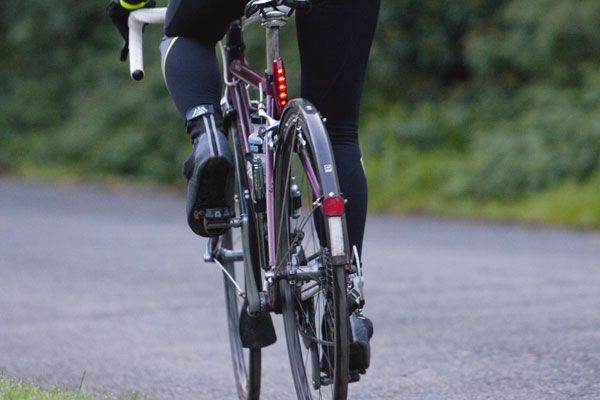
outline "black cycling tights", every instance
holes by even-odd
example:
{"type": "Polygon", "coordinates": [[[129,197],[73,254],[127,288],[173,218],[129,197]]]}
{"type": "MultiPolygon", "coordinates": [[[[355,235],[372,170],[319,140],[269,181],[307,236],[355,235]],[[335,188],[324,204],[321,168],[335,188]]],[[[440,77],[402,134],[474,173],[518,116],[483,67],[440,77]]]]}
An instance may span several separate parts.
{"type": "MultiPolygon", "coordinates": [[[[314,0],[309,12],[297,12],[297,32],[301,63],[301,96],[312,102],[327,120],[327,127],[333,148],[342,193],[348,200],[346,212],[350,243],[361,250],[367,209],[367,188],[358,141],[359,109],[363,83],[379,9],[380,0],[314,0]]],[[[243,0],[181,0],[170,0],[165,31],[168,36],[161,46],[165,78],[170,94],[183,117],[191,107],[201,104],[212,104],[219,109],[222,86],[214,45],[223,35],[229,22],[240,15],[243,9],[243,0]]]]}

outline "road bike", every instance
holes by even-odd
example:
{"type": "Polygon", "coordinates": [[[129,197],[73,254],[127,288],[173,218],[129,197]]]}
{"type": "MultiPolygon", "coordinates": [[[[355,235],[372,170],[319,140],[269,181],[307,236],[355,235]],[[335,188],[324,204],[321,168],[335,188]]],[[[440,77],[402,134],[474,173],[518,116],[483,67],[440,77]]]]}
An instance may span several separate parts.
{"type": "MultiPolygon", "coordinates": [[[[323,118],[315,107],[306,99],[288,99],[286,70],[279,50],[279,30],[287,24],[296,9],[311,6],[308,0],[252,0],[246,6],[245,17],[232,23],[220,47],[222,56],[225,93],[221,102],[225,127],[235,157],[235,210],[208,210],[205,219],[206,229],[232,228],[221,237],[209,239],[204,261],[217,264],[223,271],[230,345],[238,397],[243,400],[259,398],[261,382],[261,349],[276,341],[271,314],[282,314],[290,364],[297,398],[304,400],[316,398],[346,399],[349,379],[349,348],[351,337],[351,312],[363,305],[361,268],[356,249],[349,246],[345,218],[345,200],[340,192],[336,168],[323,118]],[[244,52],[243,31],[253,23],[260,23],[266,30],[266,72],[259,72],[247,63],[244,52]]],[[[166,8],[136,10],[129,15],[130,74],[135,81],[144,78],[142,46],[144,24],[163,24],[166,8]]]]}

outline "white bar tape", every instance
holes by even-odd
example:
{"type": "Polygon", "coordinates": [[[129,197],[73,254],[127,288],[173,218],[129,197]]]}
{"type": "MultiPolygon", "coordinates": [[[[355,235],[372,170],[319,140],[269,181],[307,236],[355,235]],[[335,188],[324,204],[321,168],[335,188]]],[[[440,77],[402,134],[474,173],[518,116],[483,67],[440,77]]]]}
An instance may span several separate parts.
{"type": "Polygon", "coordinates": [[[166,13],[166,8],[150,8],[137,10],[130,13],[128,21],[129,29],[129,48],[130,70],[130,74],[133,79],[138,81],[142,79],[144,75],[143,46],[143,28],[144,24],[164,24],[166,13]]]}

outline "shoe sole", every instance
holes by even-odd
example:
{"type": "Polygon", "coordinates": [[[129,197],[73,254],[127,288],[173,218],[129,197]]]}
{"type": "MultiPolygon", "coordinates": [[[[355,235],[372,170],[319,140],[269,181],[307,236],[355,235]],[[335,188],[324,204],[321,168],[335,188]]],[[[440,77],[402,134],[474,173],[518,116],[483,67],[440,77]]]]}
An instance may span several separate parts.
{"type": "Polygon", "coordinates": [[[188,195],[187,204],[194,204],[190,209],[188,206],[188,223],[193,232],[204,237],[213,237],[223,235],[229,228],[207,231],[204,224],[204,210],[212,208],[228,208],[229,206],[227,199],[229,182],[232,178],[232,167],[226,158],[222,157],[216,157],[207,161],[203,168],[201,176],[198,170],[195,170],[188,184],[188,195]]]}
{"type": "Polygon", "coordinates": [[[370,354],[367,354],[367,351],[359,343],[355,342],[350,344],[350,359],[349,364],[350,370],[360,372],[358,373],[364,374],[366,373],[366,369],[368,369],[370,362],[370,354]]]}

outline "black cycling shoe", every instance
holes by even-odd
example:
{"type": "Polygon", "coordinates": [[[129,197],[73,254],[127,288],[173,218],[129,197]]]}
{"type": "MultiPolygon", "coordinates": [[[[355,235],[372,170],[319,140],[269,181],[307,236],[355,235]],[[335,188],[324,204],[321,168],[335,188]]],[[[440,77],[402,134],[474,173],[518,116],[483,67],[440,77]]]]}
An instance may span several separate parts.
{"type": "Polygon", "coordinates": [[[187,217],[188,223],[193,232],[203,237],[214,237],[224,234],[229,228],[228,223],[231,216],[233,193],[233,176],[234,166],[233,155],[222,129],[222,120],[219,114],[215,113],[213,105],[200,105],[189,110],[187,114],[187,128],[193,144],[193,152],[184,163],[183,172],[188,180],[187,209],[187,217]]]}
{"type": "Polygon", "coordinates": [[[370,340],[374,333],[372,321],[364,316],[359,310],[357,310],[351,314],[351,323],[352,339],[350,345],[350,351],[349,370],[355,373],[365,374],[370,364],[370,340]]]}
{"type": "MultiPolygon", "coordinates": [[[[352,313],[350,322],[351,328],[351,340],[349,354],[349,383],[360,381],[360,374],[365,374],[370,364],[370,340],[374,333],[372,321],[364,316],[360,310],[358,310],[352,313]]],[[[328,361],[333,355],[333,349],[329,346],[324,346],[322,350],[321,365],[321,370],[328,378],[331,374],[330,365],[328,361]]],[[[322,327],[323,340],[331,340],[333,328],[330,323],[325,322],[322,327]]]]}

